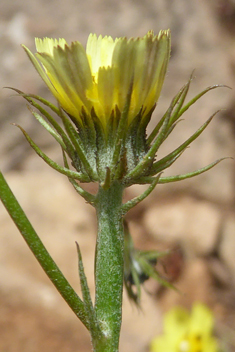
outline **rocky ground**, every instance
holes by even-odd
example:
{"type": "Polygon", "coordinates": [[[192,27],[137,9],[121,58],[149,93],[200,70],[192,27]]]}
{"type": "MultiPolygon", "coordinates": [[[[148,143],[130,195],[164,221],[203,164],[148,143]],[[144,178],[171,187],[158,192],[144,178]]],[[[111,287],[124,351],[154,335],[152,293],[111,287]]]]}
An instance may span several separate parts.
{"type": "MultiPolygon", "coordinates": [[[[235,0],[148,0],[144,1],[72,0],[38,0],[10,1],[2,0],[0,15],[0,68],[1,86],[11,86],[52,99],[20,46],[22,42],[34,51],[34,36],[65,37],[67,41],[80,40],[84,45],[90,32],[120,36],[143,36],[150,28],[156,32],[163,28],[172,28],[172,49],[171,60],[162,95],[153,118],[153,124],[164,112],[174,95],[188,79],[195,68],[194,77],[189,94],[190,98],[206,87],[215,84],[225,84],[233,89],[219,88],[210,92],[187,113],[167,143],[161,149],[159,157],[165,154],[189,137],[216,110],[221,109],[212,123],[200,137],[166,173],[166,175],[190,172],[226,155],[235,158],[235,106],[234,99],[235,77],[235,0]]],[[[235,352],[235,215],[234,188],[235,176],[234,159],[227,159],[207,173],[190,180],[168,185],[159,185],[152,195],[129,214],[130,229],[139,248],[172,248],[172,254],[164,262],[167,274],[182,293],[163,289],[156,283],[149,281],[146,286],[151,295],[143,293],[142,312],[134,308],[124,293],[123,324],[120,351],[148,352],[149,341],[161,331],[162,313],[177,304],[190,308],[194,301],[205,302],[213,311],[216,318],[216,333],[226,347],[225,351],[235,352]]],[[[61,163],[60,150],[50,137],[31,116],[24,101],[4,88],[0,93],[0,166],[36,230],[70,282],[79,291],[75,242],[79,242],[83,255],[85,268],[92,292],[94,291],[93,271],[96,224],[94,211],[77,196],[66,179],[48,168],[30,149],[19,130],[10,124],[14,122],[21,125],[49,156],[61,163]]],[[[0,204],[0,352],[55,352],[90,351],[89,336],[49,282],[12,223],[4,208],[0,204]]],[[[127,199],[141,191],[139,187],[132,187],[126,194],[127,199]]]]}

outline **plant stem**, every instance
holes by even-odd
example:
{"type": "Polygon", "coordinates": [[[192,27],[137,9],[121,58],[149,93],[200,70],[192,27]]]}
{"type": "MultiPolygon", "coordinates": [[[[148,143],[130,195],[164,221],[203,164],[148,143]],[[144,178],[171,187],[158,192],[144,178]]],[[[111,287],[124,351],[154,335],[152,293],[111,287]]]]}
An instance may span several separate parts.
{"type": "Polygon", "coordinates": [[[51,281],[72,310],[88,329],[88,325],[84,305],[82,301],[71,286],[53,260],[38,236],[25,214],[15,197],[8,185],[1,172],[0,173],[0,198],[9,213],[15,224],[18,228],[26,242],[41,266],[51,281]]]}
{"type": "Polygon", "coordinates": [[[96,248],[96,257],[95,278],[96,284],[95,307],[96,317],[100,324],[103,333],[105,337],[102,341],[93,341],[94,352],[118,352],[120,330],[122,317],[122,295],[123,291],[124,245],[124,234],[121,209],[122,205],[123,186],[116,181],[107,189],[99,188],[96,199],[96,207],[98,223],[98,234],[96,248]]]}

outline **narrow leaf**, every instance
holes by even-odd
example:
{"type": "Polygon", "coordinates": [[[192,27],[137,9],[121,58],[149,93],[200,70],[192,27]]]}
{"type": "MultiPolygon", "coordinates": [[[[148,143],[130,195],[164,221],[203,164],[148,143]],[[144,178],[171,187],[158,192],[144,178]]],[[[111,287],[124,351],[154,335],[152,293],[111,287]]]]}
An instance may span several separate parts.
{"type": "Polygon", "coordinates": [[[145,191],[140,195],[125,203],[122,207],[122,214],[125,215],[128,211],[139,203],[143,200],[153,191],[157,184],[160,178],[161,173],[155,178],[154,178],[151,184],[147,190],[145,191]]]}
{"type": "Polygon", "coordinates": [[[214,85],[212,86],[211,86],[207,88],[197,95],[184,106],[180,111],[178,115],[178,119],[181,115],[182,116],[183,113],[188,110],[190,106],[191,106],[204,95],[208,92],[214,89],[222,87],[224,88],[225,87],[231,89],[231,88],[225,85],[214,85]]]}
{"type": "Polygon", "coordinates": [[[83,303],[62,273],[52,258],[43,244],[14,195],[0,171],[0,198],[3,204],[32,252],[48,277],[75,314],[88,329],[88,322],[86,316],[85,307],[83,303]]]}
{"type": "Polygon", "coordinates": [[[209,170],[219,163],[223,160],[227,159],[229,158],[222,158],[202,168],[197,170],[190,173],[179,175],[166,177],[162,177],[160,178],[158,183],[161,184],[180,181],[185,179],[193,177],[201,174],[209,170]]]}
{"type": "MultiPolygon", "coordinates": [[[[24,93],[17,89],[13,88],[10,87],[10,88],[18,93],[24,98],[41,113],[54,128],[61,137],[62,138],[64,143],[66,146],[66,150],[71,159],[73,158],[74,150],[73,152],[73,147],[69,139],[64,131],[61,127],[51,115],[44,109],[38,104],[28,95],[24,93]]],[[[56,111],[55,111],[58,115],[59,111],[58,107],[56,111]]]]}
{"type": "Polygon", "coordinates": [[[30,102],[33,99],[35,99],[39,101],[43,104],[47,106],[54,112],[58,115],[59,115],[59,111],[58,107],[57,107],[45,99],[39,96],[32,94],[27,94],[18,89],[11,87],[4,87],[10,89],[16,92],[21,96],[26,99],[26,100],[30,102]]]}
{"type": "Polygon", "coordinates": [[[178,104],[176,108],[172,114],[171,118],[169,122],[170,126],[171,125],[176,121],[178,120],[181,115],[179,115],[179,111],[180,112],[183,105],[189,89],[191,81],[192,81],[192,74],[189,80],[185,86],[182,91],[182,93],[177,103],[178,104]]]}
{"type": "Polygon", "coordinates": [[[47,156],[41,150],[32,140],[29,136],[23,129],[22,127],[16,124],[12,124],[18,127],[22,132],[27,140],[31,146],[40,157],[50,166],[57,171],[65,175],[74,179],[76,179],[82,182],[86,182],[90,181],[89,177],[87,175],[83,174],[77,172],[60,166],[47,156]]]}
{"type": "Polygon", "coordinates": [[[160,167],[169,161],[174,159],[178,155],[187,148],[189,144],[193,142],[205,129],[211,121],[213,118],[220,110],[216,112],[197,130],[197,131],[182,144],[172,152],[154,164],[154,171],[158,169],[158,167],[160,167]]]}
{"type": "Polygon", "coordinates": [[[63,141],[62,139],[56,131],[43,119],[43,117],[36,112],[31,109],[33,108],[28,107],[30,111],[39,122],[52,136],[61,146],[63,150],[66,150],[66,146],[63,141]]]}
{"type": "Polygon", "coordinates": [[[94,308],[92,302],[89,289],[87,282],[86,275],[85,275],[81,252],[78,243],[76,242],[78,256],[79,268],[79,274],[82,291],[84,305],[86,312],[86,317],[88,321],[89,326],[89,330],[91,334],[93,339],[95,340],[98,338],[102,337],[102,334],[101,329],[97,320],[94,308]]]}
{"type": "MultiPolygon", "coordinates": [[[[72,185],[79,195],[83,197],[89,204],[93,205],[95,201],[95,196],[90,193],[86,191],[73,179],[69,177],[68,178],[69,180],[72,185]]],[[[64,165],[68,170],[69,168],[69,166],[67,161],[66,156],[63,150],[62,151],[63,155],[64,165]]]]}
{"type": "Polygon", "coordinates": [[[165,113],[156,126],[149,136],[147,140],[147,144],[150,145],[155,138],[159,132],[166,118],[166,117],[169,113],[169,108],[172,112],[175,107],[184,91],[184,90],[186,86],[185,84],[173,99],[171,102],[170,106],[165,113]]]}
{"type": "Polygon", "coordinates": [[[164,158],[153,164],[152,168],[149,174],[149,175],[153,176],[158,173],[161,172],[167,168],[169,168],[182,154],[187,148],[186,148],[181,151],[181,152],[176,155],[172,157],[169,157],[169,160],[163,160],[164,158]]]}
{"type": "Polygon", "coordinates": [[[43,98],[37,95],[31,94],[26,94],[27,97],[37,100],[41,103],[50,108],[52,111],[58,115],[59,115],[59,108],[50,102],[43,98]]]}

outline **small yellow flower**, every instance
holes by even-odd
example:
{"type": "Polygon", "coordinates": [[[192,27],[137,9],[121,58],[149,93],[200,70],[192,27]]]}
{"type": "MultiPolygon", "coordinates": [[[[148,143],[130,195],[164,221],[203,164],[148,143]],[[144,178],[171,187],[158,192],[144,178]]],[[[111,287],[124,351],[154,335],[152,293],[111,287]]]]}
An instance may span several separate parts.
{"type": "Polygon", "coordinates": [[[211,311],[203,304],[198,303],[193,306],[191,315],[184,309],[180,307],[175,308],[166,313],[164,320],[164,334],[154,339],[151,344],[151,352],[218,352],[218,345],[216,339],[212,336],[213,326],[213,316],[211,311]]]}
{"type": "Polygon", "coordinates": [[[108,36],[102,37],[91,33],[88,39],[86,51],[78,40],[69,46],[64,39],[55,40],[47,38],[41,39],[36,38],[36,46],[37,52],[34,56],[25,46],[24,48],[39,74],[62,107],[71,117],[81,123],[82,119],[82,110],[91,115],[92,109],[106,130],[110,117],[118,111],[122,112],[125,106],[128,94],[131,89],[131,98],[128,116],[128,125],[141,110],[144,118],[154,106],[159,97],[168,65],[170,50],[170,30],[165,30],[156,35],[151,30],[144,37],[128,39],[124,37],[114,39],[108,36]]]}

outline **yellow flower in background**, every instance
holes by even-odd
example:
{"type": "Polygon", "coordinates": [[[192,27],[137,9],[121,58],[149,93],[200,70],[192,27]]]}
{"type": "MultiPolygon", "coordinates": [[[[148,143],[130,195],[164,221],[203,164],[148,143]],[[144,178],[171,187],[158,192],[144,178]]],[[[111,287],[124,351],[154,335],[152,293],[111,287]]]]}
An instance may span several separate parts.
{"type": "Polygon", "coordinates": [[[183,308],[179,307],[174,308],[164,315],[164,334],[155,338],[152,342],[150,351],[153,352],[216,352],[219,350],[217,341],[213,336],[213,329],[214,321],[212,312],[203,304],[198,303],[193,306],[191,314],[183,308]]]}
{"type": "Polygon", "coordinates": [[[48,38],[40,39],[36,38],[36,46],[37,52],[34,56],[25,46],[24,48],[34,66],[52,93],[66,112],[78,122],[82,122],[82,113],[91,114],[93,110],[105,129],[112,115],[122,112],[125,106],[128,94],[132,93],[128,115],[129,124],[141,110],[143,117],[147,115],[153,108],[159,97],[168,65],[170,50],[170,30],[163,30],[156,35],[151,31],[141,38],[134,38],[128,39],[124,37],[114,39],[109,36],[101,37],[91,33],[88,39],[86,51],[78,40],[69,46],[64,39],[57,40],[48,38]]]}

